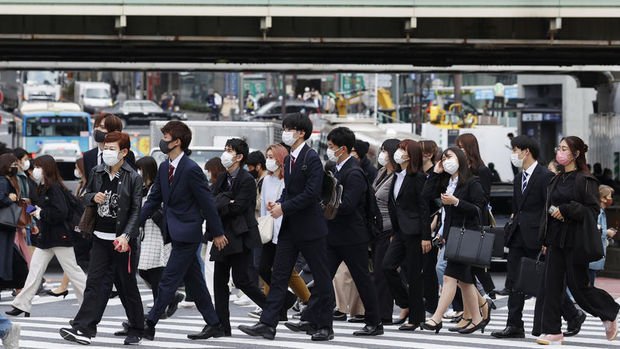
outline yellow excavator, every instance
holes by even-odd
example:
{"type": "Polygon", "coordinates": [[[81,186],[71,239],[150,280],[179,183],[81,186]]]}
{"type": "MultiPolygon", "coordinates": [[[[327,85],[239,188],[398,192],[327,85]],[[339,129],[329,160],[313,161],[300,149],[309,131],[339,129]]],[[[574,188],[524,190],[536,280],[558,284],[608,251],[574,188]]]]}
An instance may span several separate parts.
{"type": "MultiPolygon", "coordinates": [[[[365,91],[357,91],[348,93],[342,92],[336,92],[336,108],[339,116],[343,117],[350,113],[349,107],[355,105],[363,104],[362,96],[364,95],[365,91]]],[[[380,112],[389,115],[392,119],[396,119],[396,109],[389,90],[383,88],[379,88],[377,98],[378,108],[380,112]]]]}
{"type": "Polygon", "coordinates": [[[444,110],[442,106],[437,103],[437,101],[432,101],[426,111],[428,120],[433,124],[435,124],[443,128],[471,128],[478,124],[478,116],[472,113],[463,114],[463,107],[462,103],[454,103],[449,106],[448,111],[444,110]]]}

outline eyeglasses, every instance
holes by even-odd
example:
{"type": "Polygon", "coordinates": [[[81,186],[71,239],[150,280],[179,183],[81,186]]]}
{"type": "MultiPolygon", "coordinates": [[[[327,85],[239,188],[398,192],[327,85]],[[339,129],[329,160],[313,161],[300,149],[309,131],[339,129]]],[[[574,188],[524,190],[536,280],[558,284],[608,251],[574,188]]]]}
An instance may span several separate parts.
{"type": "Polygon", "coordinates": [[[563,152],[570,151],[570,148],[566,146],[557,146],[559,147],[555,147],[554,150],[556,152],[562,151],[563,152]]]}

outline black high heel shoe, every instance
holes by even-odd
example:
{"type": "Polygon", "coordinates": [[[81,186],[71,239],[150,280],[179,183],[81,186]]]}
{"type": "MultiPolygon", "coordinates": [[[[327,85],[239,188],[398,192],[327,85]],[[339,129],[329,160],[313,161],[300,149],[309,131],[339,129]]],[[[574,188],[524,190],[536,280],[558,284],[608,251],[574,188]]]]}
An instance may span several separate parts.
{"type": "Polygon", "coordinates": [[[434,325],[432,325],[427,322],[421,324],[421,326],[424,330],[435,331],[435,332],[437,335],[442,328],[443,324],[443,322],[440,322],[438,323],[432,319],[430,319],[428,320],[434,323],[434,325]]]}
{"type": "Polygon", "coordinates": [[[479,308],[481,309],[486,305],[488,309],[487,316],[483,318],[483,319],[480,323],[485,325],[482,327],[486,327],[490,322],[491,318],[491,313],[493,308],[489,302],[488,300],[479,308]]]}
{"type": "MultiPolygon", "coordinates": [[[[484,330],[487,324],[484,319],[479,323],[477,324],[472,327],[467,327],[462,329],[458,331],[458,333],[463,334],[470,334],[475,332],[479,330],[481,330],[481,333],[484,333],[484,330]]],[[[474,323],[470,323],[470,325],[472,324],[474,323]]]]}
{"type": "Polygon", "coordinates": [[[54,293],[53,290],[47,290],[46,294],[51,296],[58,297],[62,296],[63,298],[64,300],[68,294],[68,290],[66,290],[60,293],[54,293]]]}
{"type": "Polygon", "coordinates": [[[466,328],[471,324],[472,320],[473,319],[463,319],[464,322],[465,320],[465,324],[462,326],[455,326],[448,329],[448,331],[453,332],[457,332],[461,330],[462,329],[466,328]]]}
{"type": "Polygon", "coordinates": [[[30,313],[29,312],[25,312],[15,307],[12,307],[12,310],[4,312],[8,315],[13,316],[18,316],[22,314],[23,313],[26,318],[28,318],[30,317],[30,313]]]}
{"type": "Polygon", "coordinates": [[[403,318],[399,318],[397,321],[393,321],[392,324],[395,325],[401,325],[405,323],[409,317],[409,313],[407,311],[407,316],[406,314],[403,318]]]}

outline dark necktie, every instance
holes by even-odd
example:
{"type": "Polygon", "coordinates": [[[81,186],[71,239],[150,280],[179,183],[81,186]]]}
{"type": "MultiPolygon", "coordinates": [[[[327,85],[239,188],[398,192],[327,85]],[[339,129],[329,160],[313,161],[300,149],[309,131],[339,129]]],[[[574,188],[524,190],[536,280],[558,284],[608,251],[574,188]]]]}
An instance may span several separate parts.
{"type": "Polygon", "coordinates": [[[523,172],[522,183],[522,194],[525,190],[528,182],[528,174],[527,172],[523,172]]]}
{"type": "Polygon", "coordinates": [[[291,165],[289,171],[289,173],[291,173],[294,165],[295,165],[295,161],[296,159],[295,157],[291,155],[290,158],[291,158],[290,165],[291,165]]]}
{"type": "Polygon", "coordinates": [[[168,178],[170,185],[173,182],[174,174],[175,167],[171,164],[169,166],[168,178]]]}
{"type": "Polygon", "coordinates": [[[226,190],[229,191],[231,191],[232,190],[233,180],[232,176],[229,174],[227,174],[227,182],[228,186],[226,190]]]}
{"type": "Polygon", "coordinates": [[[103,162],[102,153],[99,153],[98,161],[98,165],[102,164],[103,162]]]}

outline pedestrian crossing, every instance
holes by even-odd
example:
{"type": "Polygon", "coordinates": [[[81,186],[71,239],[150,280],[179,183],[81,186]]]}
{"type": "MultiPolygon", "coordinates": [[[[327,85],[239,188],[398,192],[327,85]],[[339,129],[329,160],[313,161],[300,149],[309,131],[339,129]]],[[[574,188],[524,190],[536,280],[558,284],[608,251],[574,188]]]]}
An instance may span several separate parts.
{"type": "MultiPolygon", "coordinates": [[[[377,337],[360,337],[352,336],[353,331],[361,328],[363,324],[343,322],[334,322],[335,339],[329,342],[312,342],[308,336],[290,331],[280,324],[277,329],[276,339],[272,341],[248,337],[236,329],[240,324],[251,325],[257,321],[244,315],[253,307],[239,307],[231,304],[231,324],[233,328],[232,337],[195,341],[185,338],[188,333],[199,332],[205,323],[195,309],[180,309],[173,318],[159,321],[155,341],[142,341],[141,348],[287,348],[304,349],[403,348],[461,349],[466,348],[540,348],[530,334],[523,340],[502,340],[491,337],[490,332],[505,328],[507,313],[505,299],[496,301],[499,306],[492,314],[492,321],[483,334],[462,335],[446,331],[452,324],[445,322],[443,330],[437,336],[434,332],[417,330],[413,333],[398,331],[397,326],[385,326],[385,335],[377,337]]],[[[20,348],[58,349],[79,346],[65,341],[60,338],[58,331],[61,327],[67,327],[69,321],[77,310],[77,302],[71,294],[65,299],[46,296],[35,297],[32,318],[10,318],[22,326],[20,348]]],[[[119,299],[112,299],[104,317],[98,328],[98,335],[88,348],[95,349],[123,348],[123,338],[113,336],[114,332],[121,329],[121,322],[125,319],[121,307],[113,304],[120,304],[119,299]]],[[[619,345],[606,341],[604,330],[600,320],[589,316],[583,326],[579,336],[567,338],[562,348],[606,348],[619,345]]],[[[527,333],[532,326],[534,298],[527,301],[524,318],[527,333]]],[[[4,291],[0,308],[3,312],[8,309],[12,298],[4,291]]],[[[149,290],[141,284],[141,291],[144,303],[148,304],[153,300],[149,290]]]]}

